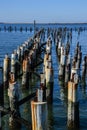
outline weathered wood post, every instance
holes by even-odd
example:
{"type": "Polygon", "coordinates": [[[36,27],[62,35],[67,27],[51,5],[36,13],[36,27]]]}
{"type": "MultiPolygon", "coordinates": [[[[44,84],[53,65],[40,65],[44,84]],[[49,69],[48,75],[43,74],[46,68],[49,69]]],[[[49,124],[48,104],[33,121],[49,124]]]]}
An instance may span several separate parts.
{"type": "Polygon", "coordinates": [[[61,49],[62,43],[61,42],[61,38],[59,39],[58,50],[58,57],[60,63],[61,53],[61,49]]]}
{"type": "Polygon", "coordinates": [[[69,81],[68,84],[68,117],[67,122],[68,128],[79,128],[79,104],[77,96],[77,84],[73,82],[69,81]]]}
{"type": "Polygon", "coordinates": [[[43,91],[43,101],[46,101],[46,82],[45,77],[45,73],[41,73],[40,76],[40,87],[43,91]]]}
{"type": "Polygon", "coordinates": [[[24,46],[21,45],[20,47],[21,53],[21,57],[20,61],[23,62],[24,56],[24,46]]]}
{"type": "Polygon", "coordinates": [[[20,61],[19,57],[20,59],[20,55],[18,58],[18,55],[17,50],[14,50],[15,60],[15,77],[18,77],[20,74],[21,65],[20,61]]]}
{"type": "Polygon", "coordinates": [[[3,76],[4,86],[8,85],[6,86],[8,86],[9,75],[10,69],[10,59],[8,55],[9,54],[5,55],[5,58],[3,64],[3,76]]]}
{"type": "Polygon", "coordinates": [[[19,98],[19,92],[18,88],[19,90],[17,82],[16,83],[14,73],[11,73],[10,76],[9,86],[8,91],[9,101],[10,105],[10,109],[12,113],[11,114],[9,118],[9,124],[10,126],[14,126],[16,123],[16,121],[14,119],[15,116],[20,116],[19,109],[18,105],[17,105],[19,98]]]}
{"type": "Polygon", "coordinates": [[[86,56],[85,56],[82,63],[82,79],[84,79],[86,75],[86,67],[87,69],[86,64],[87,66],[86,60],[86,56]]]}
{"type": "Polygon", "coordinates": [[[37,101],[31,101],[31,106],[32,120],[32,130],[48,130],[48,125],[47,116],[48,114],[47,109],[47,102],[43,102],[43,90],[40,90],[40,88],[37,92],[37,101]]]}
{"type": "Polygon", "coordinates": [[[18,60],[21,62],[21,50],[19,46],[17,49],[18,60]]]}
{"type": "Polygon", "coordinates": [[[60,60],[59,70],[59,74],[57,75],[59,75],[59,79],[61,79],[65,78],[65,64],[66,58],[65,54],[64,50],[65,52],[64,47],[61,47],[61,51],[60,60]]]}
{"type": "Polygon", "coordinates": [[[27,89],[29,86],[29,62],[28,57],[25,57],[24,61],[23,59],[23,72],[22,81],[22,85],[26,87],[27,89]]]}
{"type": "Polygon", "coordinates": [[[14,51],[11,55],[11,71],[14,75],[15,80],[17,77],[17,75],[16,68],[17,70],[16,65],[16,53],[14,51]]]}
{"type": "Polygon", "coordinates": [[[69,55],[67,55],[65,68],[65,82],[66,86],[67,84],[70,79],[71,67],[71,56],[69,55]]]}
{"type": "MultiPolygon", "coordinates": [[[[58,76],[61,78],[65,78],[65,63],[66,57],[64,53],[64,51],[61,55],[60,62],[60,67],[61,75],[58,76]]],[[[60,73],[59,72],[59,74],[60,74],[60,73]]]]}
{"type": "Polygon", "coordinates": [[[47,125],[47,103],[45,102],[36,102],[32,101],[31,103],[32,117],[32,130],[48,130],[47,125]]]}
{"type": "Polygon", "coordinates": [[[53,69],[51,65],[50,69],[47,65],[46,72],[46,98],[48,103],[52,103],[53,101],[53,69]]]}
{"type": "Polygon", "coordinates": [[[70,79],[70,74],[69,65],[66,65],[65,68],[65,85],[67,85],[67,84],[70,79]]]}
{"type": "Polygon", "coordinates": [[[53,99],[53,73],[52,60],[51,52],[52,46],[52,42],[50,37],[49,36],[46,46],[46,53],[44,57],[44,68],[45,66],[44,71],[46,82],[46,99],[48,103],[52,103],[53,99]]]}

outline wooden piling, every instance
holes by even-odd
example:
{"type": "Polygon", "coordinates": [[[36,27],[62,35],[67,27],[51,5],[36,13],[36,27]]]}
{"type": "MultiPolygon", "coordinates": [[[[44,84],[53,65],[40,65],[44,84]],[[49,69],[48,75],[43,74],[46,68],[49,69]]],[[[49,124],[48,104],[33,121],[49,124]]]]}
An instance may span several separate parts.
{"type": "Polygon", "coordinates": [[[29,63],[28,57],[24,57],[26,58],[23,60],[23,72],[22,81],[22,85],[26,87],[24,88],[28,88],[29,86],[29,66],[30,68],[29,63]]]}
{"type": "Polygon", "coordinates": [[[21,62],[21,50],[19,46],[17,49],[17,53],[19,62],[21,62]]]}
{"type": "Polygon", "coordinates": [[[16,67],[16,54],[13,52],[11,55],[11,72],[14,73],[14,78],[16,79],[17,78],[16,67]]]}
{"type": "Polygon", "coordinates": [[[19,94],[18,85],[16,81],[15,82],[15,78],[14,73],[11,73],[10,76],[9,86],[8,91],[9,101],[10,105],[10,109],[12,113],[11,114],[9,118],[9,124],[10,126],[14,126],[17,122],[14,121],[14,117],[15,115],[20,116],[19,109],[18,105],[17,105],[19,98],[19,94]]]}
{"type": "Polygon", "coordinates": [[[79,104],[77,96],[77,84],[76,84],[72,82],[68,82],[68,117],[67,122],[68,128],[79,128],[79,104]]]}
{"type": "Polygon", "coordinates": [[[47,67],[46,72],[46,99],[48,103],[52,103],[53,101],[53,68],[51,67],[52,68],[47,67]]]}
{"type": "Polygon", "coordinates": [[[68,83],[68,101],[75,102],[77,102],[77,84],[74,83],[70,81],[68,83]]]}
{"type": "Polygon", "coordinates": [[[31,101],[31,105],[32,119],[32,130],[48,130],[47,125],[48,125],[47,116],[47,102],[39,102],[31,101]]]}
{"type": "MultiPolygon", "coordinates": [[[[14,127],[17,122],[18,124],[18,119],[22,124],[24,122],[22,119],[22,123],[21,121],[19,110],[19,106],[27,101],[32,97],[35,96],[35,93],[30,95],[19,101],[18,85],[16,80],[18,77],[18,72],[20,72],[20,68],[22,72],[22,68],[23,69],[23,75],[25,75],[24,77],[26,78],[25,81],[27,84],[29,81],[29,75],[26,75],[31,72],[32,73],[34,72],[34,68],[44,61],[43,60],[42,58],[38,58],[39,59],[42,61],[39,63],[37,61],[37,56],[38,57],[40,57],[40,54],[43,52],[45,52],[45,47],[43,47],[46,43],[41,44],[42,39],[41,38],[41,33],[44,41],[45,39],[45,34],[44,32],[44,36],[42,31],[39,31],[38,33],[34,35],[33,39],[26,41],[20,46],[15,50],[14,51],[11,55],[11,63],[9,62],[9,70],[8,75],[10,71],[9,81],[9,85],[8,92],[9,100],[10,110],[7,110],[7,113],[4,114],[10,114],[9,121],[10,128],[16,129],[14,127]],[[17,67],[17,63],[19,63],[21,67],[23,63],[23,68],[17,67]],[[26,58],[24,57],[27,57],[27,61],[25,60],[26,58]],[[25,62],[27,63],[24,63],[25,62]]],[[[35,111],[37,112],[36,117],[37,115],[37,119],[34,119],[36,124],[36,120],[37,121],[39,130],[47,130],[47,103],[42,101],[46,101],[46,100],[43,89],[46,93],[46,91],[45,77],[44,80],[41,77],[40,89],[39,91],[38,89],[38,97],[36,103],[34,100],[35,108],[34,113],[35,111]],[[42,113],[42,118],[41,116],[42,113]],[[44,84],[44,88],[43,86],[44,84]]],[[[51,53],[51,40],[49,37],[48,44],[48,48],[49,46],[48,53],[48,54],[51,53]]],[[[51,62],[51,57],[50,55],[48,60],[49,64],[50,69],[52,65],[51,62]]],[[[8,71],[7,70],[6,67],[8,68],[8,63],[5,63],[4,64],[4,70],[8,71]]],[[[40,76],[41,75],[37,74],[39,78],[40,78],[40,76]]],[[[2,101],[1,99],[0,103],[2,101]]],[[[36,127],[35,130],[37,130],[36,127]]],[[[22,27],[21,30],[22,32],[22,27]]],[[[5,57],[6,58],[9,56],[5,57]]],[[[1,92],[2,94],[2,91],[0,91],[1,92]]],[[[46,94],[45,92],[45,96],[46,94]]],[[[1,118],[1,114],[0,116],[1,118]]],[[[10,59],[9,60],[10,62],[10,59]]],[[[44,73],[45,75],[45,72],[44,73]]],[[[1,87],[0,89],[1,90],[1,87]]]]}
{"type": "Polygon", "coordinates": [[[71,75],[70,80],[75,83],[78,84],[79,80],[78,72],[79,72],[77,68],[72,68],[71,71],[71,75]]]}
{"type": "Polygon", "coordinates": [[[24,58],[24,48],[21,44],[20,48],[21,52],[21,57],[20,61],[22,62],[24,58]]]}
{"type": "Polygon", "coordinates": [[[85,56],[82,63],[82,79],[84,79],[86,75],[86,67],[87,69],[86,64],[87,66],[86,60],[86,56],[85,56]]]}
{"type": "Polygon", "coordinates": [[[65,67],[65,82],[66,86],[67,84],[70,79],[70,68],[69,67],[71,66],[67,65],[65,67]]]}
{"type": "Polygon", "coordinates": [[[5,55],[5,58],[3,64],[3,76],[4,86],[8,86],[9,75],[10,69],[10,59],[8,55],[9,54],[5,55]]]}

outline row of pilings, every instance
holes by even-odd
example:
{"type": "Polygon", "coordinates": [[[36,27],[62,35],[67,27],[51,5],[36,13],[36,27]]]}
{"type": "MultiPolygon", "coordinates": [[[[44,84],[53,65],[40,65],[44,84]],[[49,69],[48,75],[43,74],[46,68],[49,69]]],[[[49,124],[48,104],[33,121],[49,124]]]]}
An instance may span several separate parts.
{"type": "Polygon", "coordinates": [[[80,125],[79,114],[79,105],[78,90],[78,86],[80,82],[86,79],[87,71],[87,55],[85,55],[82,59],[82,55],[81,46],[79,42],[77,42],[74,52],[73,56],[72,57],[70,52],[72,49],[72,32],[70,29],[67,33],[67,30],[59,29],[57,30],[53,30],[55,31],[51,32],[54,39],[55,44],[56,48],[56,51],[58,59],[59,67],[58,71],[58,75],[59,81],[61,81],[63,85],[67,92],[66,99],[67,97],[67,124],[68,128],[73,129],[79,129],[80,125]],[[67,42],[66,43],[66,44],[63,43],[67,42]]]}
{"type": "MultiPolygon", "coordinates": [[[[53,100],[53,84],[54,80],[53,73],[52,52],[52,40],[50,36],[52,36],[53,39],[55,43],[57,55],[58,56],[59,70],[58,75],[59,81],[63,82],[65,88],[67,92],[67,124],[68,128],[78,129],[79,127],[79,108],[78,89],[78,85],[80,81],[80,80],[85,79],[87,71],[87,56],[85,56],[82,60],[82,53],[80,44],[78,42],[75,49],[74,55],[71,57],[70,51],[72,46],[71,47],[72,41],[72,30],[69,30],[67,34],[67,30],[62,29],[56,30],[50,30],[50,28],[47,32],[47,37],[48,37],[47,41],[43,43],[42,41],[45,41],[46,32],[43,30],[39,31],[33,38],[26,41],[14,51],[11,55],[11,56],[6,55],[4,60],[3,69],[3,76],[4,88],[7,88],[8,92],[9,101],[10,107],[8,110],[3,107],[0,108],[0,111],[10,114],[9,121],[9,125],[13,127],[16,122],[18,125],[18,121],[27,125],[29,130],[31,128],[28,122],[22,118],[21,117],[20,113],[19,106],[32,98],[31,105],[32,125],[32,130],[48,130],[48,114],[49,104],[52,104],[53,100]],[[36,92],[32,94],[20,101],[19,102],[19,97],[20,93],[18,92],[17,79],[18,77],[22,76],[22,80],[21,84],[24,89],[29,89],[29,80],[31,80],[32,74],[33,73],[36,75],[40,78],[40,84],[36,92]],[[35,68],[42,63],[43,63],[42,72],[39,74],[35,72],[35,68]],[[66,39],[66,35],[67,37],[67,43],[63,44],[66,39]],[[43,52],[44,56],[42,58],[41,56],[43,52]],[[80,69],[82,70],[81,73],[81,77],[80,74],[80,69]]],[[[2,96],[1,101],[3,101],[3,97],[2,96]]],[[[3,88],[2,91],[3,93],[3,88]]],[[[1,116],[1,112],[0,113],[1,116]]]]}
{"type": "MultiPolygon", "coordinates": [[[[1,25],[0,30],[0,31],[4,31],[7,32],[8,31],[9,32],[16,31],[14,32],[18,31],[22,32],[23,31],[27,32],[28,31],[32,32],[33,31],[37,31],[35,32],[39,31],[39,25],[38,27],[39,23],[36,27],[36,23],[34,23],[34,27],[33,28],[33,23],[32,26],[31,25],[31,24],[29,25],[30,27],[28,27],[26,23],[25,25],[27,26],[22,26],[19,27],[14,24],[12,25],[7,25],[9,26],[4,25],[3,28],[1,25]]],[[[82,31],[83,31],[87,30],[87,28],[83,27],[78,27],[70,28],[64,27],[64,30],[68,31],[69,30],[73,31],[77,31],[79,35],[82,31]]],[[[45,28],[48,32],[49,33],[51,28],[45,28]]],[[[66,35],[69,36],[69,34],[66,35]]],[[[61,28],[61,27],[60,26],[60,28],[61,28]]]]}
{"type": "Polygon", "coordinates": [[[11,32],[16,31],[14,32],[18,31],[23,32],[23,31],[28,32],[36,31],[37,33],[39,30],[38,26],[37,28],[36,26],[35,31],[33,27],[22,27],[22,26],[19,28],[15,26],[16,27],[14,27],[10,25],[10,26],[7,27],[7,26],[2,27],[4,28],[0,27],[0,31],[9,32],[11,32]]]}
{"type": "MultiPolygon", "coordinates": [[[[3,101],[3,103],[1,109],[0,107],[0,111],[10,114],[9,119],[9,126],[13,129],[16,125],[18,128],[19,124],[20,123],[24,123],[30,130],[31,128],[31,127],[28,123],[28,121],[27,121],[22,118],[21,117],[19,106],[24,103],[30,99],[34,97],[35,98],[31,101],[31,105],[32,123],[32,130],[40,130],[45,129],[43,130],[48,130],[48,109],[47,104],[52,104],[53,100],[53,76],[52,54],[52,41],[50,37],[48,39],[45,43],[45,34],[44,30],[42,30],[38,32],[33,38],[26,41],[20,46],[18,46],[17,50],[14,50],[10,57],[8,54],[6,54],[3,62],[3,85],[4,89],[2,90],[3,94],[5,89],[7,89],[8,93],[9,101],[9,109],[4,108],[3,106],[5,105],[3,101]],[[20,102],[19,99],[20,93],[19,93],[17,80],[21,75],[22,77],[22,81],[21,83],[23,88],[25,89],[29,89],[29,80],[31,80],[32,74],[33,73],[39,77],[40,79],[40,83],[39,87],[36,92],[23,99],[20,102]],[[39,74],[35,72],[35,68],[42,63],[43,63],[42,72],[39,74]],[[43,52],[44,54],[43,59],[41,56],[43,52]]],[[[1,100],[5,101],[4,100],[3,97],[2,95],[1,100]]]]}
{"type": "Polygon", "coordinates": [[[43,65],[42,72],[40,75],[40,86],[38,90],[37,91],[37,97],[31,102],[32,116],[32,130],[47,130],[49,129],[48,124],[48,109],[49,109],[48,105],[51,104],[52,104],[53,100],[53,81],[54,83],[53,78],[54,80],[53,76],[53,72],[52,57],[52,41],[49,37],[46,44],[46,48],[44,56],[44,61],[43,65]]]}
{"type": "MultiPolygon", "coordinates": [[[[42,53],[46,51],[45,50],[44,45],[47,44],[43,42],[45,42],[45,37],[44,28],[37,33],[35,34],[33,38],[29,39],[26,41],[20,46],[15,50],[13,52],[10,57],[7,53],[5,56],[3,63],[3,83],[1,93],[4,93],[4,89],[7,89],[8,93],[9,101],[9,109],[4,108],[3,106],[5,106],[3,96],[4,95],[2,95],[0,100],[4,102],[1,105],[0,110],[0,111],[4,112],[10,114],[9,120],[9,124],[11,128],[12,127],[19,123],[24,123],[30,130],[30,126],[27,121],[22,118],[21,117],[20,113],[19,106],[32,98],[36,96],[37,98],[37,94],[36,93],[32,93],[32,94],[19,101],[19,99],[20,93],[19,93],[17,80],[20,76],[22,77],[22,81],[21,83],[23,88],[25,89],[29,89],[29,81],[31,80],[32,74],[33,73],[39,77],[40,79],[40,75],[35,72],[35,68],[42,63],[43,63],[43,59],[41,57],[42,53]]],[[[1,116],[0,118],[1,120],[1,116]]],[[[1,112],[0,113],[1,115],[1,112]]]]}

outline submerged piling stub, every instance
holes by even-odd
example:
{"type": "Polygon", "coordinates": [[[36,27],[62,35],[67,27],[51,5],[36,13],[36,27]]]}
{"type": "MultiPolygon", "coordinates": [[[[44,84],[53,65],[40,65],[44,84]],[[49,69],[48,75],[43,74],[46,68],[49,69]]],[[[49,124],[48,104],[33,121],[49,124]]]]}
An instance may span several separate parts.
{"type": "Polygon", "coordinates": [[[74,83],[70,81],[68,83],[68,117],[67,122],[68,128],[79,128],[79,103],[77,97],[77,84],[74,83]]]}
{"type": "Polygon", "coordinates": [[[48,130],[47,125],[48,125],[47,118],[47,102],[39,102],[31,101],[31,105],[32,117],[32,130],[48,130]]]}

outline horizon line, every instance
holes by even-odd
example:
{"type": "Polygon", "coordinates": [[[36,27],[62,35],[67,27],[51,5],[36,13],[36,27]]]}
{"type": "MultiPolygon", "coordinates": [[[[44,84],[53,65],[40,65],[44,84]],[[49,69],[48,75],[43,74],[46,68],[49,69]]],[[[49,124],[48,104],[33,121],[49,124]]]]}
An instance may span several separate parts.
{"type": "MultiPolygon", "coordinates": [[[[36,24],[87,24],[87,22],[36,22],[36,24]]],[[[34,22],[0,22],[0,24],[34,24],[34,22]]]]}

